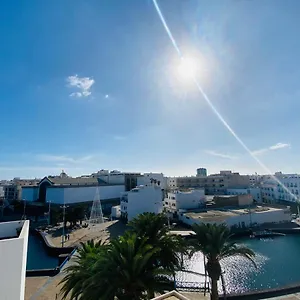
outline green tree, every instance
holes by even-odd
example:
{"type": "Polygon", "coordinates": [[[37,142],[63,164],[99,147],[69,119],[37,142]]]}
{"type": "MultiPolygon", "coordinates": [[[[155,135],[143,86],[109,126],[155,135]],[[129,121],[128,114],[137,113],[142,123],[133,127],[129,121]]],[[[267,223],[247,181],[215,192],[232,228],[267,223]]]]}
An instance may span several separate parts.
{"type": "Polygon", "coordinates": [[[163,292],[164,290],[172,288],[172,283],[169,279],[170,272],[164,270],[152,264],[153,257],[160,249],[152,246],[148,243],[146,238],[141,238],[134,234],[126,232],[125,235],[114,240],[108,245],[86,245],[81,248],[76,264],[67,268],[67,275],[62,281],[62,295],[64,300],[68,295],[71,299],[108,300],[112,300],[116,298],[120,300],[129,300],[150,299],[154,294],[154,292],[163,292]],[[99,251],[95,250],[98,246],[99,251]]]}
{"type": "Polygon", "coordinates": [[[100,242],[96,243],[92,240],[85,243],[81,243],[80,247],[78,248],[74,262],[71,266],[67,267],[65,271],[66,275],[60,283],[62,285],[61,292],[63,299],[65,299],[69,296],[70,299],[82,299],[82,294],[84,290],[86,280],[92,277],[94,274],[92,266],[102,259],[107,250],[107,246],[100,242]]]}
{"type": "Polygon", "coordinates": [[[191,245],[194,251],[201,251],[205,257],[206,263],[205,267],[208,274],[211,280],[211,299],[214,300],[218,299],[218,281],[222,275],[222,271],[220,261],[228,257],[237,256],[241,256],[246,258],[250,261],[255,265],[254,258],[255,254],[252,250],[246,247],[242,246],[238,246],[235,242],[231,240],[232,235],[231,235],[230,230],[226,225],[222,224],[221,225],[215,224],[203,224],[199,225],[195,224],[193,227],[194,232],[196,233],[195,237],[191,241],[191,245]]]}
{"type": "Polygon", "coordinates": [[[175,271],[183,268],[183,255],[187,253],[187,249],[186,244],[183,239],[179,236],[170,234],[169,229],[167,225],[167,218],[164,214],[144,213],[139,215],[128,223],[129,228],[130,226],[130,231],[136,233],[138,236],[147,238],[148,242],[155,247],[159,248],[160,250],[154,258],[156,266],[160,266],[167,270],[172,272],[173,275],[175,275],[175,271]]]}

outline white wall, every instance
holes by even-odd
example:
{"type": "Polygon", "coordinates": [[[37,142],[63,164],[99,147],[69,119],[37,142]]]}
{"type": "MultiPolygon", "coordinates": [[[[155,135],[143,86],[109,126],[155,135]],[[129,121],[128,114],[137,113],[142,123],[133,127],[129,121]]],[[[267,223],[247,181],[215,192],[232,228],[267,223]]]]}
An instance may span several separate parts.
{"type": "MultiPolygon", "coordinates": [[[[61,204],[69,204],[76,203],[93,201],[95,197],[97,188],[95,185],[91,187],[69,187],[65,188],[61,187],[48,187],[46,195],[46,202],[52,201],[50,203],[61,204]]],[[[103,201],[115,198],[119,198],[121,194],[125,189],[124,185],[115,185],[113,186],[99,186],[100,201],[103,201]]]]}
{"type": "Polygon", "coordinates": [[[176,177],[167,177],[167,188],[170,190],[176,189],[177,187],[177,181],[176,177]]]}
{"type": "Polygon", "coordinates": [[[137,180],[137,186],[144,185],[151,185],[151,178],[156,180],[160,182],[160,185],[162,189],[166,189],[167,187],[167,179],[168,178],[164,177],[163,173],[144,173],[143,176],[138,177],[137,180]]]}
{"type": "MultiPolygon", "coordinates": [[[[257,223],[258,224],[270,223],[291,222],[291,215],[288,209],[272,209],[268,211],[258,212],[251,212],[251,224],[257,223]]],[[[234,216],[226,217],[217,221],[207,221],[204,223],[215,223],[219,224],[224,223],[230,227],[235,225],[240,226],[244,223],[245,226],[250,226],[250,214],[237,214],[234,216]]],[[[179,220],[188,225],[192,225],[196,223],[199,224],[203,222],[201,219],[195,219],[188,217],[185,213],[179,215],[179,220]]]]}
{"type": "Polygon", "coordinates": [[[22,188],[21,194],[21,198],[22,200],[24,199],[29,202],[36,201],[38,197],[38,191],[39,191],[38,187],[25,187],[27,188],[22,188]]]}
{"type": "Polygon", "coordinates": [[[163,208],[163,193],[161,187],[152,185],[153,186],[141,186],[134,189],[127,193],[128,197],[128,202],[121,202],[121,209],[122,213],[127,212],[128,221],[135,217],[139,214],[146,212],[152,212],[157,214],[162,212],[163,208]]]}
{"type": "MultiPolygon", "coordinates": [[[[25,292],[25,283],[26,269],[27,255],[28,241],[29,225],[29,221],[25,221],[21,232],[18,238],[6,239],[0,241],[0,262],[2,273],[0,282],[1,300],[24,300],[25,292]]],[[[0,223],[0,231],[3,224],[7,229],[8,223],[11,223],[12,228],[15,229],[16,225],[20,226],[19,222],[8,222],[6,223],[0,223]]]]}
{"type": "Polygon", "coordinates": [[[178,191],[172,193],[168,193],[168,197],[164,199],[164,207],[165,207],[171,210],[188,209],[195,209],[200,207],[205,201],[205,193],[204,189],[195,189],[197,190],[192,190],[188,192],[184,192],[178,191]]]}
{"type": "Polygon", "coordinates": [[[120,218],[121,214],[121,209],[120,205],[116,206],[113,206],[111,209],[111,217],[116,218],[120,218]]]}

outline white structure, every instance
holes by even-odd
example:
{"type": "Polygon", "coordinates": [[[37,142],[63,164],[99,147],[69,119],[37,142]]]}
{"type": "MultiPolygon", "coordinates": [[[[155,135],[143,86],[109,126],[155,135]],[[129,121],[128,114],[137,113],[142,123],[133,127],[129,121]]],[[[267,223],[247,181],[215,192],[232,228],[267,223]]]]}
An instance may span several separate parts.
{"type": "Polygon", "coordinates": [[[114,218],[120,218],[121,216],[121,206],[119,205],[115,206],[114,205],[111,209],[111,217],[114,218]]]}
{"type": "Polygon", "coordinates": [[[227,189],[227,194],[230,195],[239,195],[248,194],[252,195],[253,200],[254,200],[259,203],[263,202],[262,201],[261,190],[259,187],[252,187],[250,188],[233,188],[227,189]]]}
{"type": "Polygon", "coordinates": [[[158,214],[162,212],[163,208],[163,192],[160,186],[153,184],[146,186],[139,186],[135,188],[130,191],[123,194],[121,198],[121,212],[122,216],[127,217],[128,222],[129,221],[136,216],[145,212],[150,212],[158,214]]]}
{"type": "Polygon", "coordinates": [[[168,178],[164,177],[163,173],[144,173],[142,177],[137,178],[137,186],[144,185],[149,185],[151,184],[151,180],[156,180],[157,184],[158,184],[158,182],[162,189],[166,189],[167,187],[167,179],[168,178]]]}
{"type": "Polygon", "coordinates": [[[97,192],[99,188],[100,200],[103,202],[113,199],[119,199],[122,192],[125,192],[125,185],[109,184],[99,184],[98,179],[91,177],[87,178],[81,177],[77,178],[65,177],[46,177],[35,186],[26,186],[22,187],[22,199],[28,202],[32,202],[36,201],[45,202],[53,204],[73,204],[93,201],[97,192]]]}
{"type": "Polygon", "coordinates": [[[262,197],[265,202],[278,202],[280,201],[295,202],[299,201],[300,193],[300,175],[296,174],[282,174],[281,172],[277,172],[274,176],[268,175],[270,176],[264,176],[264,179],[261,185],[262,197]],[[275,180],[277,179],[282,183],[280,184],[275,180]]]}
{"type": "Polygon", "coordinates": [[[168,197],[164,199],[164,208],[168,211],[175,211],[181,209],[196,209],[201,207],[205,202],[205,194],[204,189],[197,189],[195,190],[191,190],[186,192],[180,191],[169,192],[167,196],[168,197]]]}
{"type": "Polygon", "coordinates": [[[167,189],[172,190],[177,189],[177,177],[167,177],[167,189]]]}
{"type": "Polygon", "coordinates": [[[257,208],[245,209],[217,210],[210,210],[203,212],[199,212],[179,213],[179,220],[188,225],[198,224],[203,223],[215,223],[219,224],[226,223],[229,227],[233,226],[248,227],[251,225],[260,224],[273,223],[290,222],[291,218],[290,207],[283,208],[279,208],[260,206],[255,207],[257,208]]]}
{"type": "Polygon", "coordinates": [[[27,253],[29,229],[29,221],[16,221],[10,222],[0,223],[0,262],[2,273],[0,282],[1,300],[24,300],[25,294],[25,283],[26,271],[27,253]]]}

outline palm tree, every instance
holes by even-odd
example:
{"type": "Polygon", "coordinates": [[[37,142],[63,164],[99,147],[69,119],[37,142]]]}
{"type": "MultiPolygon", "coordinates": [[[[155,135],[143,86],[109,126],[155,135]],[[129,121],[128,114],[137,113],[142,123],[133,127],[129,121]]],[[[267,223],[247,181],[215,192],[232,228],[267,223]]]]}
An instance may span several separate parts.
{"type": "Polygon", "coordinates": [[[107,246],[100,242],[96,243],[92,240],[85,243],[81,243],[81,246],[78,248],[74,262],[71,266],[67,267],[65,271],[66,275],[59,284],[62,284],[61,292],[63,299],[66,299],[68,295],[72,299],[81,299],[81,297],[86,279],[93,276],[92,266],[99,261],[104,253],[107,251],[107,246]]]}
{"type": "Polygon", "coordinates": [[[186,244],[181,236],[173,235],[169,234],[169,229],[167,225],[167,218],[164,214],[145,213],[138,215],[138,216],[128,223],[131,232],[133,232],[138,236],[146,238],[151,245],[160,249],[160,251],[156,254],[155,258],[155,262],[156,266],[160,266],[167,270],[172,272],[175,276],[175,271],[183,268],[183,254],[187,254],[186,248],[186,244]]]}
{"type": "Polygon", "coordinates": [[[244,246],[238,246],[234,241],[230,240],[232,236],[228,227],[224,224],[219,225],[217,224],[195,224],[193,227],[194,232],[196,233],[195,238],[191,240],[191,244],[193,248],[193,251],[201,251],[206,259],[206,263],[205,267],[208,274],[211,280],[211,299],[214,300],[218,299],[218,281],[222,275],[222,271],[220,263],[221,260],[232,256],[241,256],[247,259],[251,262],[256,266],[254,260],[255,253],[250,249],[244,246]]]}
{"type": "Polygon", "coordinates": [[[127,300],[150,299],[154,294],[154,292],[161,292],[172,288],[172,282],[168,279],[171,273],[153,264],[153,257],[161,250],[149,244],[146,238],[142,238],[134,234],[126,232],[125,235],[113,240],[109,246],[98,245],[101,250],[97,253],[90,253],[75,265],[67,268],[67,276],[62,281],[63,285],[62,290],[64,299],[69,295],[72,299],[107,300],[111,300],[116,298],[120,300],[127,300]]]}

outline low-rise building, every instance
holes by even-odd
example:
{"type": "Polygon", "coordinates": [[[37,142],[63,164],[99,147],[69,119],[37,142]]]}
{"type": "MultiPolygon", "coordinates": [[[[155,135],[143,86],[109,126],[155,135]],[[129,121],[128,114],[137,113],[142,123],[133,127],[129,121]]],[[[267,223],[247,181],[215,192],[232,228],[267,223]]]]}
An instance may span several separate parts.
{"type": "Polygon", "coordinates": [[[249,194],[242,194],[238,195],[217,195],[213,197],[214,206],[219,208],[222,207],[243,207],[248,206],[253,204],[253,199],[251,195],[249,194]]]}
{"type": "Polygon", "coordinates": [[[164,200],[164,207],[167,211],[172,212],[184,209],[184,210],[195,209],[199,208],[204,205],[205,201],[205,196],[204,189],[196,189],[198,190],[183,191],[179,191],[169,192],[164,200]]]}
{"type": "Polygon", "coordinates": [[[36,202],[56,204],[58,205],[65,204],[74,204],[92,202],[95,198],[98,189],[100,198],[103,209],[110,210],[113,205],[119,204],[120,195],[126,190],[124,184],[109,184],[102,181],[95,177],[80,177],[74,178],[66,176],[57,176],[55,177],[45,177],[35,186],[22,186],[22,200],[29,202],[36,202]]]}
{"type": "Polygon", "coordinates": [[[179,220],[188,225],[207,223],[225,224],[230,227],[234,226],[241,227],[249,227],[258,224],[289,222],[291,221],[291,217],[290,208],[288,207],[279,208],[263,206],[256,206],[249,209],[242,208],[223,210],[218,210],[216,209],[204,211],[180,213],[179,216],[179,220]]]}
{"type": "Polygon", "coordinates": [[[25,294],[25,285],[26,271],[29,225],[29,221],[15,221],[13,222],[8,222],[0,223],[0,251],[1,249],[0,261],[1,269],[3,273],[1,277],[0,286],[1,295],[0,298],[4,300],[24,300],[25,294]]]}
{"type": "Polygon", "coordinates": [[[259,203],[262,202],[261,189],[260,187],[250,187],[248,188],[235,188],[227,189],[227,195],[243,195],[250,194],[255,202],[259,203]]]}
{"type": "Polygon", "coordinates": [[[165,175],[162,173],[144,173],[143,175],[137,178],[137,186],[142,185],[150,185],[153,180],[156,181],[157,184],[161,186],[162,189],[167,189],[167,178],[163,176],[165,175]]]}
{"type": "Polygon", "coordinates": [[[163,192],[162,187],[154,183],[150,184],[152,185],[139,186],[135,188],[130,191],[123,193],[120,200],[121,210],[121,216],[129,221],[138,215],[145,212],[160,213],[163,211],[163,192]]]}

